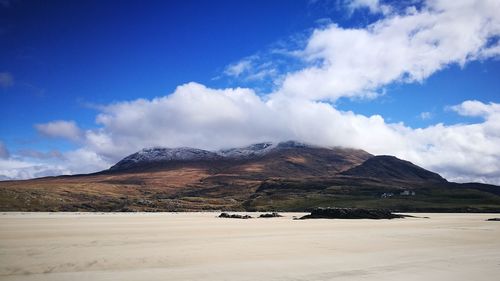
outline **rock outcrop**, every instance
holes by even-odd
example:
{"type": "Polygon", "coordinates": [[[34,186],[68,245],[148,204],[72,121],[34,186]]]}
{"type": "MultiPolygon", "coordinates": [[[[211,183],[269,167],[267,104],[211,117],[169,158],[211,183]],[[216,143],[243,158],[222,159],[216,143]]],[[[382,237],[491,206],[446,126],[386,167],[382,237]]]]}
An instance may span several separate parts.
{"type": "Polygon", "coordinates": [[[244,219],[248,219],[252,218],[251,216],[247,215],[231,214],[226,213],[222,213],[217,217],[222,218],[229,218],[244,219]]]}
{"type": "Polygon", "coordinates": [[[404,218],[404,215],[394,214],[389,211],[385,210],[371,209],[347,208],[317,208],[313,210],[312,209],[311,214],[302,217],[299,219],[385,219],[404,218]]]}
{"type": "Polygon", "coordinates": [[[281,215],[275,212],[271,213],[268,213],[262,214],[258,217],[261,218],[269,218],[282,217],[281,215]]]}

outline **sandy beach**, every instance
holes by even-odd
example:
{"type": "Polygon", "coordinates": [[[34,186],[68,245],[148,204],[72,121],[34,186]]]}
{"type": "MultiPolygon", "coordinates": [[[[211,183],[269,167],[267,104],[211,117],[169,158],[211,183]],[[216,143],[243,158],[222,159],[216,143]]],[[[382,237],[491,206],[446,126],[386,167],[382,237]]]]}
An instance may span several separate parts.
{"type": "Polygon", "coordinates": [[[0,217],[0,280],[257,280],[496,280],[500,274],[500,222],[488,222],[484,220],[496,216],[492,214],[425,214],[429,219],[413,218],[386,220],[291,220],[296,214],[287,213],[281,218],[239,220],[216,218],[217,213],[4,213],[0,217]]]}

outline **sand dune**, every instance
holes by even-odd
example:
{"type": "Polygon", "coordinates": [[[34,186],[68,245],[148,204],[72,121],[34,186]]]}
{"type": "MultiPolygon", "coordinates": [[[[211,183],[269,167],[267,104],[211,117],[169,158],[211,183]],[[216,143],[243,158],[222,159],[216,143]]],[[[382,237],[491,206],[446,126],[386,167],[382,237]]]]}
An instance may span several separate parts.
{"type": "Polygon", "coordinates": [[[374,221],[368,220],[316,220],[294,221],[290,212],[281,218],[241,220],[216,218],[217,213],[134,213],[130,214],[60,213],[5,213],[0,215],[0,280],[255,280],[496,280],[500,273],[500,222],[486,222],[485,219],[496,216],[485,214],[428,214],[429,219],[412,218],[374,221]]]}

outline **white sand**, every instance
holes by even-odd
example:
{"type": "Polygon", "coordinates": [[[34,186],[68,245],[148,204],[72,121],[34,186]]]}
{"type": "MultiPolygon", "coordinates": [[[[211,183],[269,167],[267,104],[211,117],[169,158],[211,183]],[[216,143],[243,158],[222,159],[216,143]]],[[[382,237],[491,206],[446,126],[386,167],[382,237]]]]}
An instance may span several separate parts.
{"type": "Polygon", "coordinates": [[[0,280],[248,280],[451,280],[500,280],[500,222],[485,222],[486,218],[496,217],[488,214],[427,214],[431,219],[361,220],[316,220],[294,221],[291,213],[282,218],[241,220],[216,218],[217,213],[140,214],[92,214],[0,213],[0,280]]]}

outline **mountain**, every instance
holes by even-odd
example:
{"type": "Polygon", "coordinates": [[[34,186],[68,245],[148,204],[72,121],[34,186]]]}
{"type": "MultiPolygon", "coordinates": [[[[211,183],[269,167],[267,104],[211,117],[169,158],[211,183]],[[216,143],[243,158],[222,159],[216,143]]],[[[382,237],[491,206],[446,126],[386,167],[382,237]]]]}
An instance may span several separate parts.
{"type": "Polygon", "coordinates": [[[449,182],[437,174],[392,156],[376,156],[359,149],[336,147],[323,147],[292,141],[277,143],[264,142],[242,147],[211,151],[194,148],[165,148],[159,147],[143,149],[124,158],[109,169],[94,174],[52,177],[21,181],[0,181],[0,211],[189,211],[212,210],[273,210],[302,211],[315,207],[344,207],[383,208],[402,211],[500,211],[500,187],[475,183],[461,184],[449,182]]]}
{"type": "Polygon", "coordinates": [[[177,161],[208,161],[220,159],[222,157],[216,153],[200,149],[184,147],[182,148],[147,148],[126,157],[110,168],[111,171],[124,170],[153,164],[177,161]]]}
{"type": "Polygon", "coordinates": [[[226,149],[215,151],[210,151],[192,148],[151,148],[142,150],[126,157],[106,171],[101,172],[125,173],[163,170],[178,167],[195,166],[226,173],[250,176],[264,180],[270,177],[279,177],[288,178],[312,176],[331,176],[360,164],[374,156],[362,150],[350,149],[337,147],[329,148],[316,146],[294,141],[274,143],[269,142],[254,144],[246,147],[226,149]]]}
{"type": "Polygon", "coordinates": [[[261,156],[268,153],[271,150],[275,149],[277,147],[273,143],[269,142],[265,142],[263,143],[259,143],[250,145],[246,147],[238,148],[234,148],[219,150],[218,154],[226,158],[236,159],[249,158],[253,158],[261,156]]]}
{"type": "Polygon", "coordinates": [[[373,157],[367,160],[362,164],[343,172],[342,175],[346,175],[360,177],[384,179],[423,182],[421,181],[430,182],[448,182],[438,174],[431,172],[413,164],[411,162],[399,159],[393,156],[382,155],[373,157]]]}

